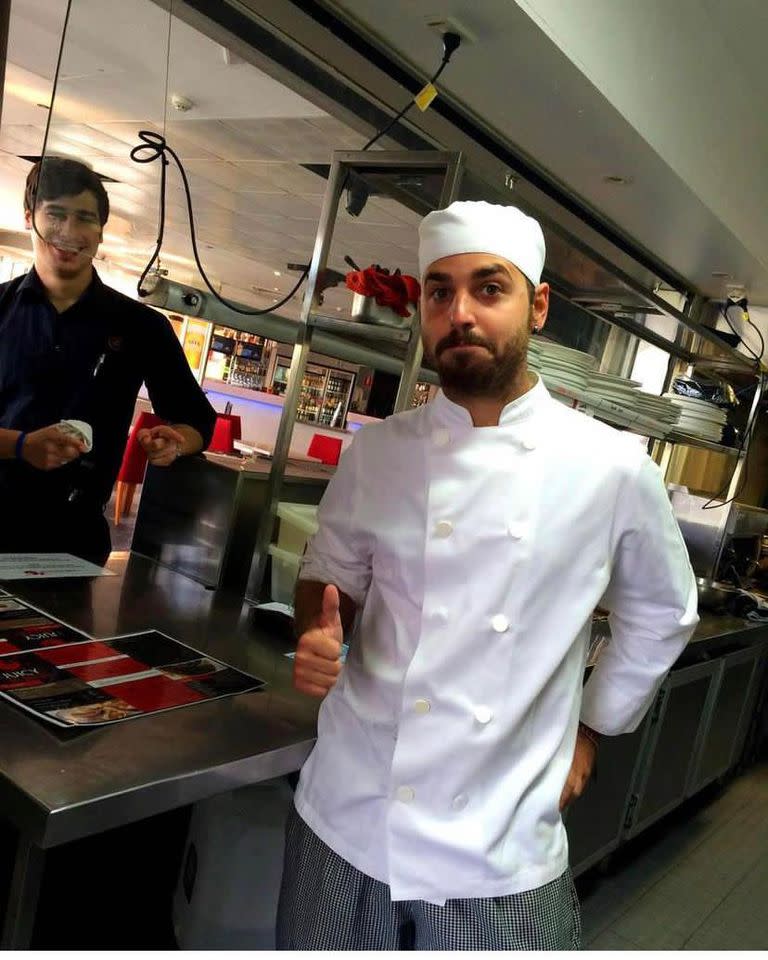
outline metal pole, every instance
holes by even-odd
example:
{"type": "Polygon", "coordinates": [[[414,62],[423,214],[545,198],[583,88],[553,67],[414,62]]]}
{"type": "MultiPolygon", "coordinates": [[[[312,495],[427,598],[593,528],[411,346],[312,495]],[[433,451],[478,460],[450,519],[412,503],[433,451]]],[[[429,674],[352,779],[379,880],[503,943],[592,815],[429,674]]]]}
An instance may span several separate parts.
{"type": "MultiPolygon", "coordinates": [[[[741,455],[739,456],[726,493],[725,502],[731,501],[722,524],[720,540],[713,568],[713,575],[717,577],[717,572],[722,559],[728,534],[730,519],[733,512],[741,478],[749,453],[749,438],[745,437],[745,444],[741,455]]],[[[762,379],[758,379],[752,404],[746,421],[747,425],[757,416],[760,403],[764,392],[762,379]]]]}
{"type": "Polygon", "coordinates": [[[45,851],[21,834],[18,839],[12,879],[0,946],[5,950],[17,950],[29,947],[34,929],[35,918],[44,869],[45,851]]]}
{"type": "MultiPolygon", "coordinates": [[[[420,325],[420,314],[417,310],[412,327],[410,339],[399,384],[394,406],[395,413],[409,409],[421,365],[423,354],[423,346],[420,325]]],[[[460,186],[463,173],[463,160],[461,154],[449,159],[439,201],[438,208],[442,209],[448,206],[456,197],[460,186]]]]}
{"type": "Polygon", "coordinates": [[[7,45],[11,6],[11,0],[0,0],[0,122],[2,117],[2,106],[4,95],[4,83],[7,59],[7,45]]]}
{"type": "Polygon", "coordinates": [[[394,413],[400,412],[409,409],[421,365],[423,350],[420,325],[420,315],[418,309],[413,321],[411,334],[394,405],[394,413]]]}
{"type": "Polygon", "coordinates": [[[302,384],[311,345],[313,331],[309,321],[316,304],[316,291],[320,272],[325,269],[339,201],[346,176],[346,166],[334,157],[330,172],[319,223],[288,379],[288,383],[265,494],[264,507],[260,518],[255,547],[244,598],[255,603],[260,603],[260,594],[265,572],[269,545],[271,541],[282,483],[288,458],[302,384]]]}

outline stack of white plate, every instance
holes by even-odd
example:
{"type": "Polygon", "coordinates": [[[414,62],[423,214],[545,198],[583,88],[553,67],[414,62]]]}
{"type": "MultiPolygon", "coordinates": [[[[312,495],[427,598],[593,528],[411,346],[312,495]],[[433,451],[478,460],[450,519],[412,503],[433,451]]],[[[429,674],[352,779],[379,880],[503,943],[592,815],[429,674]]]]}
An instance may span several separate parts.
{"type": "Polygon", "coordinates": [[[677,424],[681,411],[668,399],[641,391],[639,382],[609,374],[593,372],[589,380],[587,392],[588,398],[598,401],[607,401],[622,408],[631,420],[639,416],[652,421],[664,431],[677,424]]]}
{"type": "Polygon", "coordinates": [[[541,374],[543,381],[549,386],[560,386],[581,391],[586,389],[592,370],[596,364],[596,358],[583,352],[544,340],[533,339],[529,342],[528,357],[528,364],[530,368],[541,374]]]}
{"type": "Polygon", "coordinates": [[[636,394],[636,388],[640,386],[639,382],[613,375],[593,371],[590,375],[587,388],[590,396],[595,398],[608,400],[621,406],[625,406],[632,409],[636,394]]]}
{"type": "Polygon", "coordinates": [[[721,441],[723,428],[727,421],[727,416],[726,412],[713,403],[672,393],[668,393],[663,396],[669,400],[682,411],[676,427],[679,431],[697,436],[703,439],[717,442],[721,441]]]}
{"type": "Polygon", "coordinates": [[[633,404],[637,412],[667,426],[677,425],[681,413],[680,409],[668,399],[661,397],[636,389],[632,397],[633,404]]]}

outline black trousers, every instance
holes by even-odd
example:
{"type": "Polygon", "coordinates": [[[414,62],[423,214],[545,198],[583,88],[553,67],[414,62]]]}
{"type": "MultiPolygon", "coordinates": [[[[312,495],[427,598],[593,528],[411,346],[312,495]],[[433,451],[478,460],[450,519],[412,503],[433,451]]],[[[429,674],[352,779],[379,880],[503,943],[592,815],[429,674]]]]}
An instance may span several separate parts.
{"type": "Polygon", "coordinates": [[[74,501],[38,502],[4,495],[0,508],[0,552],[69,553],[99,565],[104,563],[111,550],[109,527],[101,505],[93,502],[74,501]]]}

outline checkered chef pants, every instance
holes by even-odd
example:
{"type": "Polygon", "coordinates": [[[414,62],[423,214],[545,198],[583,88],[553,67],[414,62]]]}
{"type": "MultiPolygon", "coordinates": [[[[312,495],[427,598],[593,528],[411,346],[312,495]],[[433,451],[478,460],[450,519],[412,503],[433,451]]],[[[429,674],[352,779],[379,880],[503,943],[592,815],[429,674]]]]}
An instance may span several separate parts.
{"type": "Polygon", "coordinates": [[[282,950],[580,950],[580,911],[570,870],[541,888],[501,897],[448,900],[443,907],[419,900],[391,902],[388,886],[363,874],[337,855],[314,833],[293,809],[290,813],[286,829],[285,865],[277,916],[276,945],[282,950]]]}

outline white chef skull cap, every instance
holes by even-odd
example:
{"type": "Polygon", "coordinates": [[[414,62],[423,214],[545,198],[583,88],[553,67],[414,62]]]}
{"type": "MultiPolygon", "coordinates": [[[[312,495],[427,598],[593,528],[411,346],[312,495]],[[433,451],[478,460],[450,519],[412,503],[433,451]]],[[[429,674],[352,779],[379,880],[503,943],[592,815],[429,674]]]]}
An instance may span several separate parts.
{"type": "Polygon", "coordinates": [[[446,208],[429,213],[419,224],[419,266],[422,279],[431,264],[442,258],[465,253],[484,253],[500,257],[512,263],[535,285],[539,284],[545,257],[545,242],[540,223],[517,208],[483,201],[455,201],[446,208]]]}

